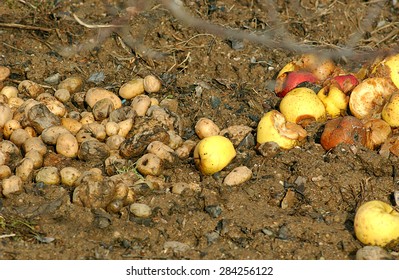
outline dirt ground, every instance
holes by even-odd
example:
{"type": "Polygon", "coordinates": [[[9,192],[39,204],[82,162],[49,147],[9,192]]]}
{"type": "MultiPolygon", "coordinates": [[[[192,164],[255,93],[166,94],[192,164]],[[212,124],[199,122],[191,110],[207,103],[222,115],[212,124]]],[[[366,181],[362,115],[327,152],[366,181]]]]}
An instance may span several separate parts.
{"type": "MultiPolygon", "coordinates": [[[[85,207],[72,203],[72,188],[61,185],[26,185],[23,193],[10,197],[0,197],[0,259],[275,259],[279,260],[316,259],[354,259],[357,251],[364,246],[354,236],[353,221],[356,209],[364,200],[379,199],[393,204],[394,172],[399,160],[394,154],[387,158],[366,148],[342,145],[328,152],[321,147],[319,140],[323,123],[308,126],[309,135],[305,145],[289,150],[270,150],[265,157],[255,149],[254,138],[258,122],[264,113],[278,106],[279,99],[273,91],[275,77],[280,69],[299,54],[255,44],[220,38],[182,24],[160,5],[155,4],[129,20],[131,35],[145,46],[165,55],[161,58],[149,58],[132,51],[115,32],[103,37],[104,29],[88,28],[77,22],[73,13],[84,22],[91,25],[118,24],[115,18],[124,14],[123,5],[109,0],[109,8],[100,0],[28,1],[0,0],[0,65],[9,67],[13,72],[5,84],[17,86],[19,81],[28,79],[47,86],[46,90],[52,94],[54,86],[44,80],[58,73],[61,80],[77,74],[85,79],[84,90],[97,86],[117,92],[120,86],[133,78],[153,74],[163,80],[162,92],[149,94],[159,100],[170,99],[179,101],[176,113],[180,118],[182,139],[198,140],[193,127],[200,117],[210,118],[222,129],[234,125],[246,125],[254,129],[246,142],[237,148],[238,155],[229,166],[214,176],[201,176],[191,157],[167,166],[159,177],[165,182],[164,187],[155,190],[144,186],[136,189],[136,201],[150,206],[153,212],[149,218],[135,218],[126,206],[116,213],[85,207]],[[248,166],[253,172],[252,179],[240,186],[228,187],[222,184],[223,179],[235,166],[248,166]],[[177,195],[169,187],[178,182],[197,183],[201,191],[189,190],[177,195]],[[62,54],[66,47],[81,46],[92,42],[94,47],[67,56],[62,54]],[[104,78],[90,79],[96,73],[102,73],[104,78]]],[[[321,1],[305,0],[296,5],[291,1],[275,1],[276,9],[267,11],[257,1],[241,0],[207,1],[184,1],[195,16],[229,27],[258,32],[276,27],[273,13],[277,14],[285,28],[303,42],[313,45],[342,47],[359,25],[372,1],[321,1]]],[[[380,1],[382,5],[371,31],[366,32],[356,45],[359,50],[374,50],[394,47],[398,39],[399,21],[399,8],[393,6],[394,1],[380,1]]],[[[348,57],[336,61],[345,69],[356,71],[364,62],[348,57]]],[[[90,161],[71,160],[60,164],[78,166],[83,170],[93,167],[90,161]]],[[[392,258],[398,258],[398,248],[388,248],[392,258]]]]}

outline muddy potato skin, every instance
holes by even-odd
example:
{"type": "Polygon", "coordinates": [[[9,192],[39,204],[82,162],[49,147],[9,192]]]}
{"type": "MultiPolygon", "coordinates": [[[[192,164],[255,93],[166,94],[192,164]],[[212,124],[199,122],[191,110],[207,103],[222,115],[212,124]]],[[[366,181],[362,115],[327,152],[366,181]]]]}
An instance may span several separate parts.
{"type": "Polygon", "coordinates": [[[346,117],[341,117],[328,121],[326,124],[320,140],[322,146],[325,150],[329,150],[335,147],[339,144],[343,143],[350,144],[357,144],[366,145],[366,131],[364,126],[362,122],[356,118],[352,116],[344,116],[346,117]]]}

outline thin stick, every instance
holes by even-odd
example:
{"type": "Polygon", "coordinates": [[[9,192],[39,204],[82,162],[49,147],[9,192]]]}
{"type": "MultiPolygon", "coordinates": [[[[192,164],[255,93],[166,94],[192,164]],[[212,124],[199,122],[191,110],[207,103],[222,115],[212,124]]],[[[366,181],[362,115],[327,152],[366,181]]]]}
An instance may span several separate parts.
{"type": "Polygon", "coordinates": [[[0,239],[5,238],[13,237],[17,235],[15,234],[6,234],[4,235],[0,235],[0,239]]]}
{"type": "Polygon", "coordinates": [[[76,14],[72,13],[72,15],[77,22],[81,25],[87,28],[93,29],[100,28],[108,28],[125,27],[122,25],[91,25],[84,22],[80,19],[78,17],[76,14]]]}
{"type": "Polygon", "coordinates": [[[40,31],[51,32],[55,29],[49,28],[34,26],[20,24],[10,23],[0,23],[0,27],[13,28],[29,30],[35,30],[40,31]]]}

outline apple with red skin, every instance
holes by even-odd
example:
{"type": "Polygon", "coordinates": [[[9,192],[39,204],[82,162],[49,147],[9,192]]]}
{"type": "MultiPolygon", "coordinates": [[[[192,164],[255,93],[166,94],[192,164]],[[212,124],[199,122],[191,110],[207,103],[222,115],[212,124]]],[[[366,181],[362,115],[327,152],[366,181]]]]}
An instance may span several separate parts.
{"type": "Polygon", "coordinates": [[[344,93],[348,93],[349,92],[355,87],[359,84],[359,80],[352,74],[348,74],[344,75],[339,75],[332,78],[332,83],[334,83],[338,84],[340,88],[344,93]]]}
{"type": "Polygon", "coordinates": [[[276,94],[280,97],[284,97],[288,92],[297,87],[301,84],[306,82],[311,83],[315,83],[319,82],[315,75],[309,72],[303,71],[294,71],[292,72],[288,72],[284,73],[277,78],[275,89],[276,94]]]}
{"type": "Polygon", "coordinates": [[[359,144],[364,146],[366,145],[367,137],[366,130],[364,124],[360,120],[355,117],[351,116],[346,116],[337,118],[327,121],[323,132],[321,136],[320,142],[322,146],[325,150],[329,150],[333,148],[342,143],[351,144],[359,144]]]}

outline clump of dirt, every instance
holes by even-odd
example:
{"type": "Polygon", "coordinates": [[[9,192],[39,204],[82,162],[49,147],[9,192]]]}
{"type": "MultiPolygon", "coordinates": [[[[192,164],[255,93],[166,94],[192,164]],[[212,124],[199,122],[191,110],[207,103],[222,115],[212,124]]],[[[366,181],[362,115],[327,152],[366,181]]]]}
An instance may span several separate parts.
{"type": "MultiPolygon", "coordinates": [[[[354,259],[357,251],[364,246],[354,237],[353,220],[356,209],[364,201],[378,199],[391,203],[398,157],[391,155],[387,158],[360,146],[341,145],[327,152],[320,145],[320,132],[324,124],[317,124],[303,146],[288,150],[271,151],[265,156],[258,153],[251,140],[238,148],[238,155],[227,168],[213,176],[202,176],[195,167],[192,157],[167,165],[160,178],[168,185],[179,182],[198,185],[200,190],[188,187],[180,194],[172,193],[169,188],[150,188],[144,184],[135,188],[135,202],[150,205],[151,215],[144,217],[133,216],[127,205],[115,213],[99,209],[92,209],[72,203],[73,188],[63,185],[27,184],[21,194],[9,197],[0,197],[0,259],[354,259]],[[223,179],[234,168],[243,164],[253,171],[252,179],[242,185],[231,187],[222,185],[223,179]]],[[[129,19],[129,33],[142,45],[164,55],[162,59],[143,56],[128,47],[126,36],[119,36],[105,28],[87,28],[78,22],[77,18],[88,24],[118,24],[115,18],[124,13],[123,6],[116,3],[108,7],[98,0],[82,1],[46,1],[46,5],[8,0],[0,3],[0,64],[13,70],[5,84],[15,86],[27,79],[43,85],[51,94],[58,84],[49,83],[48,77],[58,77],[58,82],[77,74],[85,79],[83,92],[93,87],[103,87],[116,93],[122,84],[132,79],[153,74],[164,83],[161,92],[148,95],[159,100],[177,99],[182,138],[198,141],[193,128],[199,117],[212,119],[221,128],[237,125],[245,125],[253,129],[250,135],[255,136],[257,124],[264,113],[278,107],[279,99],[273,91],[275,76],[281,68],[300,54],[226,38],[221,38],[182,24],[161,6],[157,5],[129,19]],[[75,47],[83,49],[68,56],[62,56],[65,48],[75,47]]],[[[358,27],[359,19],[366,17],[370,3],[362,1],[299,1],[298,5],[285,1],[275,1],[275,10],[267,12],[258,1],[184,1],[194,15],[221,25],[257,32],[280,29],[275,24],[277,15],[285,29],[309,45],[343,47],[358,27]]],[[[358,42],[356,50],[373,50],[397,47],[398,8],[387,2],[379,11],[375,22],[358,42]]],[[[336,61],[346,69],[356,71],[365,62],[354,57],[343,57],[336,61]]],[[[77,166],[83,171],[100,166],[88,161],[73,160],[62,164],[77,166]]],[[[397,258],[398,248],[389,248],[390,255],[397,258]]],[[[138,175],[131,170],[126,169],[133,177],[138,175]]],[[[376,57],[370,57],[366,59],[370,64],[376,57]]]]}

